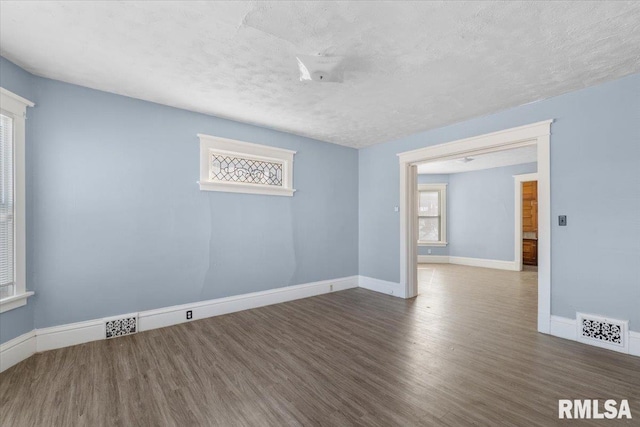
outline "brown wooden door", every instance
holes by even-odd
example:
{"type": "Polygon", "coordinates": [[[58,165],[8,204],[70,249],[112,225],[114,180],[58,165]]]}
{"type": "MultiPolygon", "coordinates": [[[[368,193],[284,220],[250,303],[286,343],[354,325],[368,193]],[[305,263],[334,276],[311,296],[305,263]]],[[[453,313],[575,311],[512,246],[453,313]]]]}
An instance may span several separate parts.
{"type": "Polygon", "coordinates": [[[522,220],[523,232],[535,232],[537,237],[538,226],[537,221],[538,214],[537,209],[537,181],[531,181],[522,183],[522,220]]]}
{"type": "Polygon", "coordinates": [[[537,181],[522,182],[522,220],[523,242],[523,264],[528,265],[537,265],[537,247],[538,225],[537,185],[537,181]]]}

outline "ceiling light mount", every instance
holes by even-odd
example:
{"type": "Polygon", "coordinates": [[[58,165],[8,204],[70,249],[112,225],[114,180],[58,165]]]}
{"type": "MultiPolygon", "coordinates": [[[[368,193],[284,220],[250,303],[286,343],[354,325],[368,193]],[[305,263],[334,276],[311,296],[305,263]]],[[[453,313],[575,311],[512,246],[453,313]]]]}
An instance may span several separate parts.
{"type": "Polygon", "coordinates": [[[304,55],[297,55],[296,57],[300,74],[300,81],[310,81],[326,83],[326,82],[335,83],[342,83],[344,75],[344,56],[338,56],[304,55]]]}
{"type": "Polygon", "coordinates": [[[458,162],[463,163],[468,163],[476,159],[472,158],[473,157],[464,157],[462,158],[457,160],[458,162]]]}

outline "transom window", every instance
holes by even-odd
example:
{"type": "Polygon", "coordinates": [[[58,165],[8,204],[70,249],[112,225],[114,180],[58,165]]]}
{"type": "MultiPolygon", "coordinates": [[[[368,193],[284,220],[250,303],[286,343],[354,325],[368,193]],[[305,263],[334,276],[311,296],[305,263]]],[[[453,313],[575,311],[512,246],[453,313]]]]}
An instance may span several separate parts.
{"type": "Polygon", "coordinates": [[[418,188],[418,244],[425,246],[443,246],[447,244],[446,237],[446,184],[420,184],[418,188]]]}
{"type": "Polygon", "coordinates": [[[289,196],[293,196],[295,191],[292,187],[293,183],[293,159],[295,151],[257,144],[200,134],[200,184],[200,190],[289,196]]]}

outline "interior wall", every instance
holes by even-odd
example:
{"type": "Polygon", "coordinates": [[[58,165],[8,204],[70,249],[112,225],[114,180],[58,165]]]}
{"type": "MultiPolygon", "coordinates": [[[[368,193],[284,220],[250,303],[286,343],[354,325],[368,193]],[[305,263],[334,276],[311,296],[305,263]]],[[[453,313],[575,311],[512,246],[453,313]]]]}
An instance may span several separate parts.
{"type": "Polygon", "coordinates": [[[514,175],[537,172],[537,163],[524,164],[460,173],[450,174],[449,187],[453,190],[448,198],[449,210],[449,228],[448,233],[450,245],[449,253],[451,256],[510,261],[514,261],[515,222],[514,175]]]}
{"type": "Polygon", "coordinates": [[[618,80],[444,127],[412,135],[359,150],[359,228],[359,271],[361,275],[398,283],[400,278],[399,215],[393,208],[399,205],[399,166],[397,153],[497,131],[549,119],[556,119],[551,128],[551,276],[551,314],[575,319],[576,310],[621,319],[629,319],[631,330],[640,330],[640,262],[640,222],[637,214],[640,210],[640,169],[637,165],[640,152],[640,75],[636,74],[618,80]],[[557,222],[557,215],[568,215],[568,226],[559,227],[557,222]]]}
{"type": "MultiPolygon", "coordinates": [[[[32,329],[180,304],[358,274],[358,152],[354,149],[46,79],[31,76],[32,93],[26,94],[37,106],[29,111],[27,134],[27,278],[30,289],[36,292],[27,305],[36,321],[28,325],[2,321],[4,341],[32,329]],[[285,197],[200,191],[196,182],[199,177],[199,141],[197,132],[296,150],[294,165],[294,197],[285,197]]],[[[13,75],[3,73],[2,86],[12,91],[13,75]]],[[[3,69],[16,67],[2,58],[3,69]]]]}

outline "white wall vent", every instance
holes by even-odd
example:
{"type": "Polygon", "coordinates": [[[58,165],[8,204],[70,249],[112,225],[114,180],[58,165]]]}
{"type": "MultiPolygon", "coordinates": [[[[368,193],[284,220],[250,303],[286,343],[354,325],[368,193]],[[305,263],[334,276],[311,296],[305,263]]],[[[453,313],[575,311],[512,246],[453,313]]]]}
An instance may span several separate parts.
{"type": "Polygon", "coordinates": [[[108,339],[126,335],[135,334],[138,330],[138,314],[129,314],[131,315],[120,316],[116,318],[110,318],[104,319],[105,329],[105,338],[108,339]]]}
{"type": "Polygon", "coordinates": [[[577,335],[578,341],[588,344],[601,347],[620,352],[628,353],[628,321],[607,318],[600,316],[582,313],[577,313],[577,335]]]}

